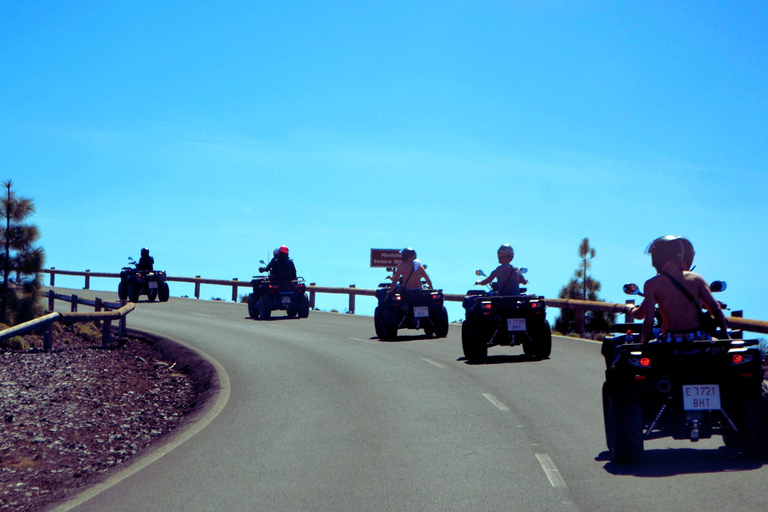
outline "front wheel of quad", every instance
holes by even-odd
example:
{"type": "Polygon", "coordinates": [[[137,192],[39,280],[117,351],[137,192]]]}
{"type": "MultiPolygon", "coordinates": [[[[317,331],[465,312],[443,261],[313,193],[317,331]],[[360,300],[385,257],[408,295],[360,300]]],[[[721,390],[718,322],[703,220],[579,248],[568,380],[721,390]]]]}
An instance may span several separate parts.
{"type": "Polygon", "coordinates": [[[471,362],[483,361],[487,356],[488,347],[485,339],[479,335],[478,329],[472,325],[469,321],[465,321],[462,325],[462,346],[465,358],[471,362]]]}
{"type": "Polygon", "coordinates": [[[449,327],[449,323],[448,314],[446,308],[443,306],[437,313],[434,318],[434,333],[437,338],[444,338],[448,335],[449,327]]]}
{"type": "Polygon", "coordinates": [[[302,295],[299,299],[297,305],[297,313],[299,318],[307,318],[309,315],[309,300],[306,295],[302,295]]]}
{"type": "Polygon", "coordinates": [[[269,320],[271,316],[271,303],[268,298],[260,297],[258,304],[259,317],[263,320],[269,320]]]}
{"type": "Polygon", "coordinates": [[[259,319],[258,303],[256,302],[253,294],[250,294],[247,301],[249,318],[254,319],[259,319]]]}
{"type": "Polygon", "coordinates": [[[626,390],[616,390],[610,394],[608,399],[610,439],[609,443],[612,461],[620,465],[628,465],[640,463],[644,452],[642,407],[639,397],[630,391],[626,390]]]}
{"type": "Polygon", "coordinates": [[[760,391],[755,391],[749,394],[746,400],[746,404],[745,429],[743,441],[743,453],[744,457],[754,460],[762,460],[768,458],[768,387],[764,382],[761,386],[760,391]]]}
{"type": "Polygon", "coordinates": [[[160,301],[163,302],[167,302],[169,299],[170,294],[169,291],[169,285],[165,282],[164,282],[159,285],[158,292],[158,296],[160,301]]]}
{"type": "Polygon", "coordinates": [[[397,314],[392,309],[385,308],[382,313],[382,334],[379,338],[386,341],[391,341],[397,339],[397,314]]]}

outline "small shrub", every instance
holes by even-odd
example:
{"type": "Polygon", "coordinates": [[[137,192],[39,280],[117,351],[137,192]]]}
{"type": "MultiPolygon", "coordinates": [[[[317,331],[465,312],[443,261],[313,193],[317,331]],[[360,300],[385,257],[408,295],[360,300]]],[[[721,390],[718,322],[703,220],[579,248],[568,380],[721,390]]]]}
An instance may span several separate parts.
{"type": "Polygon", "coordinates": [[[101,331],[92,323],[77,323],[74,327],[74,333],[80,337],[84,340],[90,343],[101,343],[101,331]]]}
{"type": "Polygon", "coordinates": [[[30,350],[34,348],[34,344],[33,344],[21,336],[14,336],[8,340],[7,344],[9,349],[13,350],[26,351],[30,350]]]}

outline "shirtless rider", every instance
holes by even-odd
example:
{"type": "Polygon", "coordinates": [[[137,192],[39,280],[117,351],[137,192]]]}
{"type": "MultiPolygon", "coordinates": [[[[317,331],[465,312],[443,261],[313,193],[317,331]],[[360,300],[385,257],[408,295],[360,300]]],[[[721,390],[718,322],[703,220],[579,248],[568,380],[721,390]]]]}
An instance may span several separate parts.
{"type": "Polygon", "coordinates": [[[392,277],[392,283],[388,293],[394,293],[399,281],[402,290],[416,290],[422,288],[421,279],[423,278],[430,289],[432,288],[432,283],[422,263],[416,259],[416,251],[409,247],[404,249],[400,252],[402,260],[396,269],[392,277]]]}
{"type": "Polygon", "coordinates": [[[497,251],[497,255],[500,265],[485,279],[476,281],[475,285],[489,285],[495,278],[497,282],[497,286],[493,294],[502,295],[520,295],[520,284],[527,284],[528,282],[523,276],[519,269],[512,266],[511,263],[514,257],[514,251],[511,245],[507,244],[502,244],[497,251]]]}
{"type": "Polygon", "coordinates": [[[707,340],[711,338],[700,326],[698,312],[692,303],[673,283],[672,279],[676,280],[704,307],[715,317],[721,333],[721,338],[727,338],[726,320],[718,303],[714,298],[706,282],[699,274],[682,270],[685,263],[685,247],[678,236],[666,236],[654,240],[645,251],[652,256],[652,264],[659,274],[645,282],[644,289],[645,298],[642,305],[644,318],[641,339],[643,343],[652,340],[652,333],[655,307],[657,303],[662,319],[662,332],[658,341],[671,342],[702,340],[707,340]]]}

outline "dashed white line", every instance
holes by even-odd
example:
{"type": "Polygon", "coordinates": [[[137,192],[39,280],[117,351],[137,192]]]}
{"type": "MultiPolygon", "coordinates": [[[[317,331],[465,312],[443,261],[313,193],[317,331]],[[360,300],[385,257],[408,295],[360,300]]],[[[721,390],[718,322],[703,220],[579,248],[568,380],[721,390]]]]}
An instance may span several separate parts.
{"type": "Polygon", "coordinates": [[[537,453],[536,456],[539,462],[547,476],[552,486],[556,488],[566,488],[568,487],[556,466],[548,454],[542,453],[537,453]]]}
{"type": "Polygon", "coordinates": [[[489,393],[486,393],[482,395],[490,402],[500,410],[504,411],[508,411],[510,409],[496,398],[496,397],[489,393]]]}
{"type": "Polygon", "coordinates": [[[349,337],[347,338],[354,341],[358,341],[368,343],[376,343],[378,342],[368,339],[362,339],[353,337],[349,337]]]}
{"type": "Polygon", "coordinates": [[[438,362],[428,358],[422,358],[422,360],[439,368],[446,368],[446,366],[441,363],[438,362]]]}

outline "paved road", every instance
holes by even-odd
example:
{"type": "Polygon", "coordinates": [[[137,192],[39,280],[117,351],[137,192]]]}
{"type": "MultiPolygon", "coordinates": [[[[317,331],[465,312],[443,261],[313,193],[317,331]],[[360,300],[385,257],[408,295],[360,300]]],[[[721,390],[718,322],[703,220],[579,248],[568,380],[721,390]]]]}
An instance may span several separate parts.
{"type": "MultiPolygon", "coordinates": [[[[207,426],[157,460],[74,508],[78,511],[252,511],[475,511],[766,510],[768,467],[745,460],[723,448],[719,438],[694,443],[664,440],[646,443],[646,463],[629,469],[614,466],[606,459],[600,398],[603,364],[597,343],[555,337],[551,359],[539,362],[523,361],[520,348],[494,348],[487,364],[473,366],[462,359],[459,328],[453,325],[446,340],[405,337],[396,342],[380,342],[374,337],[372,318],[313,312],[304,320],[277,318],[267,322],[248,320],[245,305],[172,298],[168,303],[139,304],[129,318],[129,325],[180,340],[209,354],[225,369],[231,389],[224,408],[207,426]]],[[[114,294],[79,291],[79,295],[115,300],[114,294]]]]}

